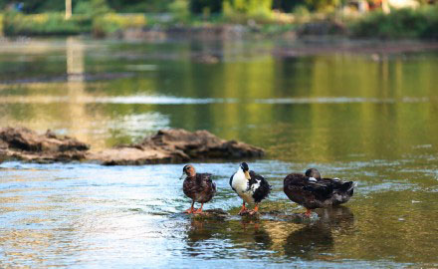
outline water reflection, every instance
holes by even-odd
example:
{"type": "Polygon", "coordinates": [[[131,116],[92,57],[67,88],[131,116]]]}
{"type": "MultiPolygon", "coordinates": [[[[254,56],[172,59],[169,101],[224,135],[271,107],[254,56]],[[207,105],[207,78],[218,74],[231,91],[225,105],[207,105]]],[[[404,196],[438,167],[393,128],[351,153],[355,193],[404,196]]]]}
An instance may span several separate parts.
{"type": "Polygon", "coordinates": [[[118,43],[99,45],[76,38],[69,38],[65,43],[64,56],[60,55],[59,42],[52,50],[42,51],[25,62],[13,60],[24,55],[31,56],[27,50],[20,50],[1,56],[11,61],[8,66],[0,67],[0,77],[6,77],[12,67],[22,77],[47,77],[67,74],[67,82],[0,84],[1,122],[5,125],[22,124],[42,132],[48,128],[73,135],[90,143],[97,148],[138,141],[142,132],[148,134],[164,127],[180,127],[193,130],[206,129],[228,139],[239,139],[266,148],[271,157],[288,161],[308,161],[327,162],[337,160],[374,158],[396,159],[405,154],[414,154],[413,147],[424,144],[438,144],[436,136],[430,135],[438,131],[436,92],[433,87],[437,82],[436,53],[431,52],[389,57],[377,62],[363,56],[337,53],[299,57],[273,57],[271,50],[282,48],[273,42],[252,43],[223,41],[215,43],[193,41],[159,44],[137,43],[118,43]],[[126,73],[128,69],[132,76],[92,81],[84,80],[84,74],[96,76],[114,73],[126,73]],[[219,63],[210,64],[194,61],[192,56],[197,54],[218,56],[219,63]],[[173,59],[163,58],[159,55],[175,55],[173,59]],[[132,66],[154,67],[132,70],[132,66]],[[130,128],[132,121],[136,121],[137,128],[130,128]]]}
{"type": "Polygon", "coordinates": [[[68,82],[83,82],[84,80],[85,67],[84,66],[84,50],[85,50],[83,42],[79,38],[75,37],[68,37],[66,41],[66,49],[67,67],[66,69],[68,78],[68,82]]]}
{"type": "MultiPolygon", "coordinates": [[[[273,41],[205,43],[188,42],[150,43],[98,43],[70,37],[66,42],[47,42],[36,51],[21,47],[0,49],[0,127],[8,125],[24,125],[41,132],[47,129],[74,136],[91,144],[94,149],[138,141],[144,136],[162,128],[206,129],[226,139],[237,139],[265,148],[268,153],[267,159],[254,161],[255,170],[268,177],[276,190],[262,209],[301,212],[281,193],[282,179],[288,172],[301,172],[310,166],[318,167],[327,176],[359,182],[358,191],[345,208],[318,211],[320,218],[316,223],[306,224],[274,219],[246,221],[234,216],[225,221],[200,221],[168,216],[187,207],[180,187],[173,180],[180,175],[180,166],[169,165],[105,168],[83,164],[45,166],[3,163],[0,169],[0,211],[2,254],[0,268],[18,264],[31,267],[68,266],[73,262],[86,267],[110,267],[124,262],[138,268],[148,264],[173,267],[199,265],[208,261],[212,267],[229,267],[240,261],[250,259],[259,267],[290,264],[323,267],[341,266],[350,267],[399,267],[408,264],[431,266],[438,262],[436,257],[438,205],[436,201],[438,160],[438,97],[435,87],[438,83],[437,52],[429,52],[390,56],[375,62],[365,55],[336,53],[294,57],[276,57],[270,52],[290,44],[278,44],[273,41]],[[212,55],[219,60],[215,63],[199,62],[198,55],[212,55]],[[114,77],[107,74],[129,74],[114,77]]],[[[200,163],[206,171],[214,171],[217,184],[222,191],[214,202],[232,212],[238,203],[228,186],[229,175],[234,172],[235,163],[200,163]]]]}
{"type": "Polygon", "coordinates": [[[313,260],[332,251],[334,244],[334,240],[330,229],[327,225],[319,224],[312,225],[306,226],[297,231],[292,232],[288,237],[286,241],[285,248],[285,254],[290,257],[297,257],[308,260],[313,260]]]}
{"type": "Polygon", "coordinates": [[[192,219],[187,229],[187,242],[186,253],[190,256],[211,256],[212,252],[225,257],[230,255],[242,258],[250,258],[259,255],[266,255],[266,251],[270,249],[272,242],[269,235],[263,227],[263,223],[259,220],[250,221],[246,220],[227,220],[223,221],[201,220],[196,220],[192,219]]]}
{"type": "Polygon", "coordinates": [[[299,259],[310,260],[320,259],[327,260],[337,259],[335,248],[336,242],[335,237],[342,237],[354,233],[354,216],[350,209],[343,207],[316,210],[321,217],[315,222],[305,223],[297,223],[284,220],[280,221],[272,220],[249,219],[235,220],[225,220],[191,219],[186,229],[186,247],[185,252],[188,256],[199,257],[208,257],[213,251],[218,255],[228,256],[232,255],[240,258],[265,257],[276,257],[286,259],[291,258],[295,260],[299,259]]]}
{"type": "Polygon", "coordinates": [[[338,237],[344,234],[349,234],[354,224],[354,214],[346,207],[335,207],[337,208],[321,209],[315,210],[321,218],[314,223],[312,223],[290,233],[287,237],[284,247],[284,252],[286,256],[296,258],[296,257],[307,260],[321,259],[326,260],[335,259],[334,252],[336,242],[335,241],[333,233],[335,233],[338,237]]]}

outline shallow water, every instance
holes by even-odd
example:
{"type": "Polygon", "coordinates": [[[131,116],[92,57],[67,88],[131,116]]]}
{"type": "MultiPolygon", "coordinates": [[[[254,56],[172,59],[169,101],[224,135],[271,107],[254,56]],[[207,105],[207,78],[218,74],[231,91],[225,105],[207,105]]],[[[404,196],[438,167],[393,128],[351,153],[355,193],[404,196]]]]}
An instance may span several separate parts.
{"type": "Polygon", "coordinates": [[[310,166],[317,167],[325,175],[356,181],[358,185],[355,197],[341,209],[316,211],[320,218],[305,222],[297,222],[267,214],[258,219],[243,219],[236,216],[241,202],[228,186],[229,177],[237,169],[237,163],[196,163],[197,170],[212,172],[219,189],[217,196],[206,208],[222,208],[232,214],[224,220],[192,219],[180,213],[191,205],[181,190],[181,165],[156,165],[137,167],[105,167],[88,164],[62,164],[42,165],[7,162],[0,165],[0,268],[45,267],[92,268],[166,267],[170,268],[225,267],[316,267],[363,268],[438,267],[438,221],[438,92],[438,52],[433,51],[387,55],[335,52],[281,58],[274,52],[281,48],[305,46],[276,41],[242,42],[97,42],[71,38],[67,40],[36,40],[31,43],[3,45],[0,49],[0,126],[23,125],[41,132],[49,128],[56,132],[74,136],[89,143],[96,149],[137,141],[161,128],[180,127],[191,130],[206,129],[226,139],[237,139],[265,148],[268,154],[264,160],[251,160],[250,167],[264,175],[273,186],[273,193],[261,207],[261,211],[304,212],[302,208],[289,201],[282,191],[282,179],[288,173],[301,171],[310,166]],[[217,63],[204,63],[204,55],[216,57],[217,63]]]}

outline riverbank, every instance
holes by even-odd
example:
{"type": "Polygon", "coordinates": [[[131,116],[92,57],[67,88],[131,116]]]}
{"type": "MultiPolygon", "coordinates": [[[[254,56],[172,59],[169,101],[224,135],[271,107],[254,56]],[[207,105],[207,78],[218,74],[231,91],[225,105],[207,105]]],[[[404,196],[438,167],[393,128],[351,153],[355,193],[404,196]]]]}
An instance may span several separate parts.
{"type": "Polygon", "coordinates": [[[4,36],[10,37],[21,36],[49,36],[72,35],[88,35],[100,38],[145,39],[164,39],[181,37],[214,39],[243,38],[256,35],[267,37],[287,36],[294,37],[317,36],[330,36],[346,38],[412,39],[438,40],[438,6],[424,6],[416,9],[398,9],[386,14],[381,11],[376,11],[363,14],[345,14],[340,12],[328,13],[311,13],[306,15],[281,13],[273,13],[268,16],[242,16],[238,17],[222,16],[180,18],[170,14],[151,15],[141,14],[121,14],[109,13],[93,17],[84,15],[74,15],[67,21],[62,13],[54,13],[26,15],[19,13],[8,13],[0,16],[1,28],[4,36]]]}

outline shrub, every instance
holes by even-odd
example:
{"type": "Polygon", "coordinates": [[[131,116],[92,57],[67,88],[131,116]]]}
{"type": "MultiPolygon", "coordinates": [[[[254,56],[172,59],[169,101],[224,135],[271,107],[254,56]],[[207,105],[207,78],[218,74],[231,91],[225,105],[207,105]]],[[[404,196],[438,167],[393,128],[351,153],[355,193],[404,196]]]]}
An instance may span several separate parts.
{"type": "Polygon", "coordinates": [[[306,4],[313,10],[321,11],[326,12],[331,12],[342,3],[341,2],[340,0],[305,0],[306,4]]]}
{"type": "Polygon", "coordinates": [[[188,0],[176,0],[169,5],[169,9],[172,14],[175,21],[180,22],[187,22],[188,19],[190,15],[189,4],[188,0]]]}
{"type": "Polygon", "coordinates": [[[66,20],[63,13],[52,13],[28,15],[24,15],[20,13],[8,13],[4,15],[3,22],[3,30],[6,35],[71,35],[89,32],[91,28],[91,19],[86,16],[75,15],[68,20],[66,20]]]}
{"type": "Polygon", "coordinates": [[[225,18],[229,21],[236,23],[245,23],[251,21],[262,24],[270,23],[273,22],[272,4],[272,0],[229,0],[223,2],[223,14],[225,18]]]}
{"type": "Polygon", "coordinates": [[[249,15],[255,15],[255,16],[263,14],[264,15],[270,14],[270,13],[272,9],[272,0],[228,0],[223,2],[224,12],[225,13],[227,12],[244,14],[249,15]]]}
{"type": "Polygon", "coordinates": [[[352,24],[350,28],[353,36],[359,37],[391,38],[438,38],[438,6],[430,7],[425,6],[415,10],[413,9],[406,9],[392,10],[390,14],[386,14],[381,11],[372,12],[352,24]]]}
{"type": "Polygon", "coordinates": [[[93,21],[93,34],[97,36],[105,36],[113,33],[119,30],[123,30],[131,28],[142,28],[147,25],[147,21],[145,16],[141,14],[128,14],[124,15],[112,13],[107,14],[95,17],[93,21]]]}
{"type": "Polygon", "coordinates": [[[190,0],[190,11],[195,14],[205,14],[207,9],[209,14],[218,14],[222,12],[222,0],[190,0]]]}

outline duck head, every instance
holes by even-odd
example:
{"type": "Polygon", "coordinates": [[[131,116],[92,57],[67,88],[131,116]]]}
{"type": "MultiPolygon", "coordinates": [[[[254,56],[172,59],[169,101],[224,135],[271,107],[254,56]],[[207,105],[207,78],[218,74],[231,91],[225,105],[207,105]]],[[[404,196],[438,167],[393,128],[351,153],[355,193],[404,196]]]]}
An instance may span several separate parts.
{"type": "Polygon", "coordinates": [[[243,172],[245,176],[245,178],[249,180],[250,179],[251,179],[250,175],[249,174],[249,167],[247,163],[246,162],[242,162],[240,165],[240,166],[239,170],[240,168],[243,172]]]}
{"type": "Polygon", "coordinates": [[[314,168],[311,168],[307,170],[306,169],[305,176],[310,178],[321,179],[321,176],[318,170],[314,168]]]}
{"type": "Polygon", "coordinates": [[[190,177],[194,177],[196,174],[195,168],[190,164],[184,166],[182,176],[180,178],[181,180],[185,178],[186,176],[190,177]]]}

